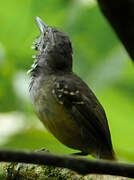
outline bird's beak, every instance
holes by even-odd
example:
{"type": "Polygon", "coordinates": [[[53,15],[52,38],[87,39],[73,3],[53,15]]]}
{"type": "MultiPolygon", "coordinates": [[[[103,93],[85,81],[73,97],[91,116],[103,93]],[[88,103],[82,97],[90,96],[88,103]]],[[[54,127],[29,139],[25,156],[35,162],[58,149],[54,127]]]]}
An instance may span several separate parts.
{"type": "Polygon", "coordinates": [[[38,17],[35,17],[35,20],[39,28],[41,34],[44,34],[45,33],[47,29],[47,25],[38,17]]]}

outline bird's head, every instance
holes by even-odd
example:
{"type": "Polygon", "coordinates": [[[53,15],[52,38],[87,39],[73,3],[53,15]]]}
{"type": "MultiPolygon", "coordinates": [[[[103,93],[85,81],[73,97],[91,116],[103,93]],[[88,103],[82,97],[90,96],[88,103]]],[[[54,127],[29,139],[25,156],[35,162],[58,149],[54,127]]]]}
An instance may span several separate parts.
{"type": "Polygon", "coordinates": [[[64,71],[69,70],[67,71],[72,71],[72,46],[69,37],[62,32],[53,27],[49,27],[38,17],[35,18],[37,24],[40,31],[40,35],[39,37],[35,39],[34,46],[32,46],[32,49],[34,49],[38,51],[38,55],[32,57],[36,59],[35,61],[31,71],[33,71],[35,70],[37,66],[42,68],[44,71],[49,70],[53,71],[51,72],[58,71],[64,71]]]}

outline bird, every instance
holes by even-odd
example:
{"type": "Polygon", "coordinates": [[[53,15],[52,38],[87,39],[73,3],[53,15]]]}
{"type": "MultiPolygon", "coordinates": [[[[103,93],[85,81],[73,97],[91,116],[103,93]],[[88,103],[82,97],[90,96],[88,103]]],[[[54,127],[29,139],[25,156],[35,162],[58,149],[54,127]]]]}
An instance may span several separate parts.
{"type": "Polygon", "coordinates": [[[35,60],[32,67],[29,71],[31,78],[29,88],[30,94],[30,98],[35,112],[37,116],[42,122],[48,130],[63,144],[71,148],[80,151],[75,155],[91,155],[96,158],[110,160],[114,160],[116,159],[114,150],[113,149],[109,127],[106,115],[104,110],[102,106],[93,92],[83,80],[73,72],[73,51],[72,44],[69,37],[63,32],[53,27],[46,25],[44,21],[38,17],[34,17],[40,31],[40,35],[35,39],[34,44],[31,48],[37,51],[37,55],[34,55],[35,60]]]}

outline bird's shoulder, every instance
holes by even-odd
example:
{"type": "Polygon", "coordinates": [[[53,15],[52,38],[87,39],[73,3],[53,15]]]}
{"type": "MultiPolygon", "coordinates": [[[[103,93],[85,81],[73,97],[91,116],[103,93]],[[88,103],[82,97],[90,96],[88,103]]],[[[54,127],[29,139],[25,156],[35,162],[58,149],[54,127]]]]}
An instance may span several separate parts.
{"type": "Polygon", "coordinates": [[[97,108],[98,104],[100,107],[100,104],[98,100],[95,95],[85,82],[79,77],[73,73],[69,73],[71,74],[65,74],[62,76],[57,76],[53,82],[52,91],[52,93],[56,96],[59,101],[59,103],[63,104],[67,102],[65,101],[68,101],[73,104],[78,104],[80,105],[85,104],[89,104],[90,106],[90,108],[97,108]]]}

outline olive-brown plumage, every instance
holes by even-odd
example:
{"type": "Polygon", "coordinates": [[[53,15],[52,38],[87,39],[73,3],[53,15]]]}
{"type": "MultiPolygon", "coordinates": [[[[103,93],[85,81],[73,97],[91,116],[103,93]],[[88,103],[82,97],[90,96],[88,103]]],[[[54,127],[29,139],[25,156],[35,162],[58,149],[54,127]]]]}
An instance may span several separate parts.
{"type": "Polygon", "coordinates": [[[94,94],[84,82],[77,75],[72,72],[72,48],[71,43],[68,36],[56,29],[55,28],[46,26],[40,18],[36,17],[36,21],[39,27],[41,33],[39,38],[35,42],[35,49],[38,50],[38,54],[30,72],[31,72],[30,94],[34,109],[36,113],[39,118],[50,132],[60,141],[67,146],[76,149],[80,150],[84,154],[90,154],[96,157],[107,159],[114,159],[114,153],[111,141],[110,133],[105,113],[101,105],[94,94]]]}

